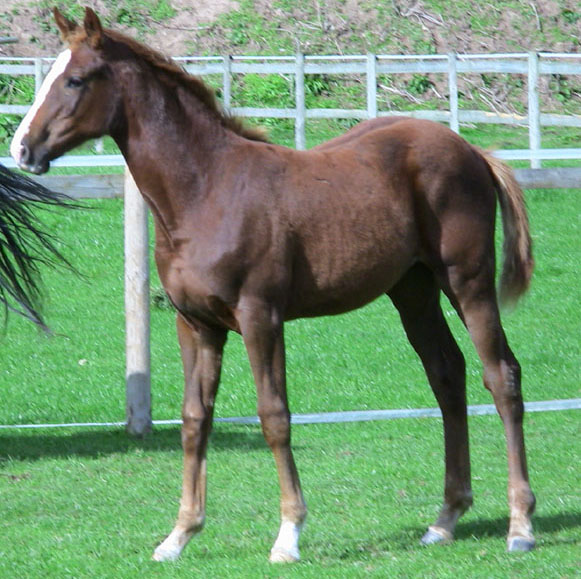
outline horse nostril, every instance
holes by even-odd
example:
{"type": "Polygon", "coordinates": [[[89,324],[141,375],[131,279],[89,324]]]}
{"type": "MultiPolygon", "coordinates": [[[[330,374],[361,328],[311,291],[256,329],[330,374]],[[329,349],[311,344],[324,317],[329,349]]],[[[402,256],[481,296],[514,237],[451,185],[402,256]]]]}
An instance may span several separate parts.
{"type": "Polygon", "coordinates": [[[29,160],[30,160],[31,154],[30,148],[26,145],[25,144],[21,144],[20,151],[20,163],[24,165],[27,165],[29,160]]]}

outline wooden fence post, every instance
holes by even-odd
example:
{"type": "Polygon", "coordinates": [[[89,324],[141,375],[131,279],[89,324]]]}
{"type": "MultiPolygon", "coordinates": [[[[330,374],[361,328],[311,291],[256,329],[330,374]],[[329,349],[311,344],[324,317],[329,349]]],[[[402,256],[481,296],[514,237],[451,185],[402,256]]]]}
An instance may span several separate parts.
{"type": "Polygon", "coordinates": [[[150,335],[148,214],[146,205],[129,170],[126,167],[124,184],[125,252],[125,299],[126,321],[126,412],[127,430],[130,434],[141,437],[147,435],[152,429],[150,375],[150,335]]]}
{"type": "Polygon", "coordinates": [[[367,56],[366,72],[367,98],[367,110],[368,118],[377,118],[377,58],[375,54],[368,53],[367,56]]]}
{"type": "Polygon", "coordinates": [[[295,84],[295,106],[296,110],[295,127],[295,145],[297,150],[303,150],[306,148],[305,129],[306,106],[305,103],[305,58],[303,53],[299,52],[296,55],[295,84]]]}
{"type": "Polygon", "coordinates": [[[36,58],[34,61],[35,83],[35,95],[38,95],[41,86],[44,79],[43,62],[41,58],[36,58]]]}
{"type": "Polygon", "coordinates": [[[374,119],[377,115],[377,56],[374,54],[367,54],[366,80],[367,84],[367,118],[374,119]]]}

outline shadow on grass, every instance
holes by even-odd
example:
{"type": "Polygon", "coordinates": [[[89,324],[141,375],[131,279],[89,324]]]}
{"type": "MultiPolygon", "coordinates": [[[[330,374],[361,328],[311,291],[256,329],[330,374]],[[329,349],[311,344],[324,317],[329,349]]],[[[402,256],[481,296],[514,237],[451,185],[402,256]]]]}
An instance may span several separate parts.
{"type": "MultiPolygon", "coordinates": [[[[122,429],[109,430],[87,430],[68,432],[27,431],[0,433],[0,464],[8,459],[19,460],[38,460],[58,457],[77,456],[98,458],[105,455],[130,452],[139,449],[149,452],[181,451],[180,427],[156,429],[154,433],[144,439],[137,439],[130,436],[122,429]]],[[[261,431],[255,427],[230,427],[219,426],[214,429],[210,441],[210,452],[236,449],[242,451],[267,450],[261,431]]]]}
{"type": "MultiPolygon", "coordinates": [[[[560,531],[572,529],[581,529],[581,511],[576,511],[553,514],[538,514],[533,516],[533,529],[538,545],[549,545],[553,543],[574,543],[577,539],[555,539],[551,536],[560,531]]],[[[468,541],[472,539],[478,540],[488,538],[505,539],[508,532],[508,517],[496,517],[498,518],[482,519],[458,523],[455,533],[455,542],[468,541]]],[[[418,526],[401,529],[389,537],[389,542],[393,541],[404,549],[416,549],[425,530],[418,526]]]]}
{"type": "MultiPolygon", "coordinates": [[[[505,537],[508,531],[508,516],[507,518],[485,519],[463,523],[459,521],[455,535],[457,540],[464,540],[473,537],[479,538],[488,537],[505,537]]],[[[542,534],[547,533],[553,533],[562,529],[581,528],[581,512],[575,512],[562,513],[551,515],[542,515],[544,514],[533,515],[533,530],[537,539],[541,538],[542,534]]]]}
{"type": "MultiPolygon", "coordinates": [[[[421,546],[420,541],[425,529],[414,526],[401,528],[387,534],[369,532],[369,536],[363,536],[356,539],[352,537],[336,536],[333,543],[310,541],[308,535],[304,541],[312,557],[322,560],[362,561],[381,556],[393,556],[400,552],[416,553],[423,551],[428,554],[433,550],[446,549],[442,545],[421,546]]],[[[543,515],[535,516],[533,521],[539,550],[550,545],[567,544],[575,544],[577,539],[570,536],[565,538],[556,536],[558,532],[581,528],[581,512],[571,512],[551,515],[543,515]]],[[[500,517],[458,524],[455,544],[490,538],[498,541],[499,549],[503,548],[508,524],[508,520],[500,517]]]]}

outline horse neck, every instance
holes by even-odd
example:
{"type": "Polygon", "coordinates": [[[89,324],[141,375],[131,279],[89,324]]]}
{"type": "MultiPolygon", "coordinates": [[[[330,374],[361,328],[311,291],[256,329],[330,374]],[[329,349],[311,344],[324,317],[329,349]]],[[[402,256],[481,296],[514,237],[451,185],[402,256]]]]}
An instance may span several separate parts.
{"type": "Polygon", "coordinates": [[[217,157],[221,155],[234,135],[223,126],[218,113],[210,110],[188,87],[167,81],[163,71],[158,75],[149,67],[125,66],[118,74],[118,81],[123,90],[124,116],[123,130],[113,136],[116,141],[141,192],[157,217],[166,222],[173,222],[185,212],[184,201],[187,197],[187,208],[191,208],[195,201],[206,194],[202,185],[208,182],[217,157]]]}

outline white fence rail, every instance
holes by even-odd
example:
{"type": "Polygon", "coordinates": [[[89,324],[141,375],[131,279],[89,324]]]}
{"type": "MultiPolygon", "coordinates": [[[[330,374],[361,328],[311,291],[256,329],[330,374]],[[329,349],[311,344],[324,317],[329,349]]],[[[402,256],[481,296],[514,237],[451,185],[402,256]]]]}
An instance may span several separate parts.
{"type": "MultiPolygon", "coordinates": [[[[491,123],[529,126],[529,150],[500,150],[495,153],[502,159],[530,161],[532,169],[516,169],[517,178],[523,187],[560,187],[581,188],[581,167],[539,169],[542,160],[581,159],[581,148],[541,149],[541,126],[581,127],[581,115],[544,114],[540,112],[538,84],[539,74],[581,75],[581,54],[532,54],[417,56],[398,56],[372,55],[345,57],[322,57],[298,55],[294,57],[215,57],[182,59],[187,70],[198,75],[223,74],[223,105],[234,114],[246,117],[290,118],[295,120],[295,144],[298,149],[305,149],[305,124],[308,119],[323,118],[350,118],[361,119],[400,114],[448,123],[454,131],[459,131],[461,123],[491,123]],[[528,77],[528,116],[459,109],[458,102],[458,75],[477,72],[520,74],[528,77]],[[402,113],[378,110],[377,75],[387,73],[444,73],[448,75],[449,110],[433,111],[419,110],[402,113]],[[309,74],[361,74],[366,76],[366,109],[305,109],[305,76],[309,74]],[[232,107],[232,74],[295,74],[295,108],[276,108],[232,107]]],[[[52,188],[83,197],[109,197],[124,194],[126,206],[125,217],[126,258],[125,262],[127,427],[132,434],[143,435],[151,429],[149,350],[150,337],[148,291],[149,286],[147,220],[144,202],[130,176],[113,175],[50,176],[40,180],[52,188]]],[[[35,76],[37,90],[53,59],[0,59],[0,74],[35,76]]],[[[122,157],[117,155],[70,156],[54,161],[53,166],[80,167],[95,166],[110,167],[125,165],[122,157]]],[[[0,104],[0,114],[25,114],[29,106],[0,104]]],[[[10,158],[0,158],[0,162],[8,166],[15,166],[10,158]]]]}
{"type": "MultiPolygon", "coordinates": [[[[308,119],[350,118],[361,119],[401,114],[447,123],[457,133],[463,123],[507,124],[528,127],[529,149],[519,151],[518,158],[528,160],[533,168],[540,168],[542,159],[581,159],[581,148],[541,150],[541,127],[546,126],[573,127],[581,128],[581,114],[562,115],[541,112],[539,80],[542,75],[554,75],[581,76],[581,53],[560,53],[532,52],[500,54],[396,55],[306,56],[300,53],[294,56],[264,56],[184,57],[176,58],[188,71],[199,76],[222,75],[222,93],[224,107],[236,115],[246,117],[295,119],[295,144],[298,149],[305,149],[305,126],[308,119]],[[468,110],[459,107],[458,78],[465,74],[490,74],[524,75],[527,80],[528,115],[500,113],[496,111],[468,110]],[[378,105],[378,76],[384,74],[439,74],[448,75],[448,110],[413,110],[404,112],[381,110],[378,105]],[[314,74],[363,75],[366,85],[366,109],[305,108],[305,77],[314,74]],[[232,97],[232,75],[251,74],[281,74],[294,76],[294,108],[277,108],[236,107],[232,97]]],[[[0,58],[0,75],[34,75],[37,91],[54,58],[0,58]]],[[[0,114],[24,114],[30,106],[0,104],[0,114]]],[[[121,160],[103,159],[101,167],[121,160]]],[[[505,151],[499,151],[499,156],[505,159],[505,151]]]]}

